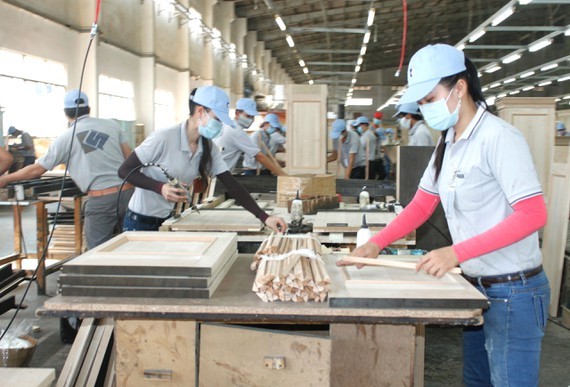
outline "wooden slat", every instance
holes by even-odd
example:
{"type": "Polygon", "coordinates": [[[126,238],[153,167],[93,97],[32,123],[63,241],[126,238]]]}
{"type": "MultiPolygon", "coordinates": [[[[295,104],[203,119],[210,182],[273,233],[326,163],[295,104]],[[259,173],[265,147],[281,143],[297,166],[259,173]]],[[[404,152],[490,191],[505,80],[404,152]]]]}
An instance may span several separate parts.
{"type": "MultiPolygon", "coordinates": [[[[99,378],[102,372],[108,373],[103,368],[103,363],[110,345],[112,345],[113,341],[112,339],[114,327],[114,321],[108,317],[100,321],[99,325],[103,330],[100,341],[94,356],[90,374],[86,383],[86,387],[95,387],[99,378]]],[[[110,364],[108,368],[112,368],[110,364]]]]}
{"type": "MultiPolygon", "coordinates": [[[[408,256],[416,260],[416,262],[406,262],[398,261],[390,259],[391,256],[380,256],[376,259],[359,257],[351,256],[346,256],[341,260],[348,262],[358,264],[362,264],[370,266],[383,266],[406,269],[415,270],[417,262],[419,256],[408,256]]],[[[450,273],[461,274],[462,272],[460,268],[452,268],[447,272],[450,273]]]]}
{"type": "Polygon", "coordinates": [[[68,356],[60,374],[59,378],[56,385],[58,387],[64,387],[75,386],[75,382],[78,375],[90,342],[96,327],[96,319],[91,318],[87,318],[83,320],[68,356]]]}
{"type": "Polygon", "coordinates": [[[260,232],[264,226],[260,221],[251,214],[245,210],[241,211],[231,210],[226,210],[202,211],[200,213],[194,212],[187,214],[182,214],[181,218],[171,224],[171,230],[176,231],[225,231],[260,232]]]}

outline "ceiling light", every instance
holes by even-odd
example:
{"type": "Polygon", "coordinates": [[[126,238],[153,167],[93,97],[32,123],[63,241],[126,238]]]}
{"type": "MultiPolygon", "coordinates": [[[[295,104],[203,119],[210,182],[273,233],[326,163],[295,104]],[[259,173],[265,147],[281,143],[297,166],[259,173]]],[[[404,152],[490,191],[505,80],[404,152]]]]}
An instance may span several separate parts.
{"type": "Polygon", "coordinates": [[[497,98],[501,98],[506,97],[507,94],[506,93],[502,93],[498,95],[497,94],[497,98]]]}
{"type": "Polygon", "coordinates": [[[553,63],[555,64],[551,64],[540,68],[540,71],[545,71],[553,69],[558,67],[558,63],[553,63]]]}
{"type": "Polygon", "coordinates": [[[538,84],[539,87],[546,86],[552,84],[552,81],[544,81],[546,82],[542,82],[538,84]]]}
{"type": "Polygon", "coordinates": [[[533,0],[519,0],[519,4],[524,5],[530,4],[529,3],[533,0]]]}
{"type": "Polygon", "coordinates": [[[252,75],[255,75],[253,76],[257,75],[257,71],[255,69],[252,71],[252,75]]]}
{"type": "Polygon", "coordinates": [[[367,31],[364,36],[363,41],[364,44],[367,44],[369,42],[370,38],[370,31],[367,31]]]}
{"type": "Polygon", "coordinates": [[[502,68],[498,65],[495,65],[491,67],[485,70],[483,70],[487,73],[493,73],[501,69],[502,68]]]}
{"type": "Polygon", "coordinates": [[[546,39],[537,42],[530,45],[528,49],[529,52],[535,52],[545,47],[546,47],[552,43],[552,39],[546,39]]]}
{"type": "Polygon", "coordinates": [[[517,78],[510,78],[502,82],[505,84],[511,83],[517,80],[515,79],[517,78]]]}
{"type": "Polygon", "coordinates": [[[462,51],[464,50],[466,45],[463,43],[462,43],[458,45],[457,48],[458,50],[462,51]]]}
{"type": "Polygon", "coordinates": [[[359,57],[357,61],[357,65],[361,65],[363,62],[363,58],[361,57],[359,57]]]}
{"type": "Polygon", "coordinates": [[[534,89],[534,86],[528,86],[526,87],[525,87],[521,90],[524,91],[528,91],[534,89]]]}
{"type": "Polygon", "coordinates": [[[367,48],[367,46],[362,46],[361,50],[360,51],[360,56],[364,56],[366,52],[367,48]]]}
{"type": "Polygon", "coordinates": [[[482,92],[486,92],[489,88],[487,87],[483,87],[482,90],[482,92]]]}
{"type": "Polygon", "coordinates": [[[483,29],[480,30],[472,35],[469,39],[469,41],[470,43],[474,42],[480,38],[484,35],[486,31],[483,29]]]}
{"type": "Polygon", "coordinates": [[[301,67],[305,67],[306,66],[304,60],[300,59],[302,60],[298,60],[300,61],[298,62],[301,67]]]}
{"type": "Polygon", "coordinates": [[[489,86],[489,88],[494,88],[499,86],[502,84],[499,82],[495,83],[494,83],[489,86]]]}
{"type": "Polygon", "coordinates": [[[555,101],[555,102],[559,102],[562,100],[560,98],[556,98],[555,101]]]}
{"type": "Polygon", "coordinates": [[[510,92],[509,95],[515,95],[520,93],[520,90],[517,90],[510,92]]]}
{"type": "Polygon", "coordinates": [[[478,78],[481,78],[483,74],[482,73],[478,71],[477,76],[478,74],[478,78]]]}
{"type": "Polygon", "coordinates": [[[212,30],[212,36],[215,40],[216,39],[221,37],[221,33],[218,29],[214,28],[212,30]]]}
{"type": "Polygon", "coordinates": [[[286,26],[284,22],[280,16],[278,15],[276,15],[275,18],[275,20],[277,24],[281,30],[281,31],[285,31],[286,30],[286,26]]]}
{"type": "Polygon", "coordinates": [[[359,72],[361,68],[358,64],[355,68],[355,72],[359,72]]]}
{"type": "Polygon", "coordinates": [[[230,52],[229,55],[230,60],[236,60],[237,57],[235,52],[230,52]]]}
{"type": "Polygon", "coordinates": [[[353,87],[352,87],[348,89],[348,93],[352,94],[353,92],[353,87]]]}
{"type": "Polygon", "coordinates": [[[351,82],[353,84],[357,83],[356,82],[356,78],[353,78],[351,82]]]}
{"type": "Polygon", "coordinates": [[[307,67],[304,67],[303,70],[304,73],[307,74],[308,74],[309,71],[307,67]]]}
{"type": "Polygon", "coordinates": [[[309,80],[309,84],[312,85],[314,84],[314,81],[313,80],[309,80]]]}
{"type": "Polygon", "coordinates": [[[370,8],[368,15],[367,24],[367,26],[371,27],[374,21],[375,12],[375,8],[370,8]]]}
{"type": "Polygon", "coordinates": [[[565,36],[570,36],[570,27],[566,29],[564,33],[565,36]]]}
{"type": "Polygon", "coordinates": [[[492,26],[496,26],[505,20],[514,13],[515,7],[509,7],[498,15],[493,19],[491,24],[492,26]]]}
{"type": "Polygon", "coordinates": [[[286,35],[286,40],[288,44],[290,47],[294,47],[295,45],[295,44],[292,37],[290,35],[286,35]]]}
{"type": "Polygon", "coordinates": [[[248,67],[248,66],[247,62],[242,62],[242,68],[244,68],[244,69],[248,67]]]}
{"type": "Polygon", "coordinates": [[[502,60],[502,63],[506,64],[511,63],[521,58],[521,54],[515,53],[516,54],[512,54],[506,57],[502,60]]]}
{"type": "Polygon", "coordinates": [[[490,106],[494,105],[496,98],[497,97],[490,97],[485,100],[485,102],[486,102],[488,106],[490,106]]]}
{"type": "Polygon", "coordinates": [[[566,76],[564,77],[563,77],[559,79],[558,80],[559,83],[562,82],[569,80],[570,80],[570,76],[566,76]]]}
{"type": "Polygon", "coordinates": [[[524,73],[520,75],[520,78],[526,78],[535,74],[535,72],[534,71],[531,71],[524,73]]]}
{"type": "Polygon", "coordinates": [[[568,95],[566,96],[561,99],[566,100],[570,99],[570,95],[568,95]]]}

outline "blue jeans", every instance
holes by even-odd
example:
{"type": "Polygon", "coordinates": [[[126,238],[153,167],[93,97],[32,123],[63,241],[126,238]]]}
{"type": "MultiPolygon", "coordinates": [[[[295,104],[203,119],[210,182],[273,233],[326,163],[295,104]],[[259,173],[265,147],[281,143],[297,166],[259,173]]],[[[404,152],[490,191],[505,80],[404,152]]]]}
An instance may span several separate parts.
{"type": "Polygon", "coordinates": [[[463,346],[464,362],[463,378],[466,386],[511,386],[515,387],[538,386],[541,346],[547,319],[547,312],[550,299],[550,287],[545,273],[542,272],[530,278],[512,282],[495,284],[487,288],[476,286],[489,299],[490,307],[483,313],[485,325],[478,327],[469,327],[464,330],[463,346]]]}
{"type": "Polygon", "coordinates": [[[126,213],[124,217],[123,227],[123,231],[157,231],[162,224],[167,218],[160,218],[139,214],[127,209],[126,213]]]}

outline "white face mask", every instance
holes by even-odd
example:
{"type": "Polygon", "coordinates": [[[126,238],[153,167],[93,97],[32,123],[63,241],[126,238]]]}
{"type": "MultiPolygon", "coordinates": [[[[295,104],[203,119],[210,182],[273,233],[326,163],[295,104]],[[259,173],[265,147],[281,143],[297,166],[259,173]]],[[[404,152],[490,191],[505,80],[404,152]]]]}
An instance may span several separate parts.
{"type": "Polygon", "coordinates": [[[399,122],[401,129],[405,130],[409,130],[411,126],[411,119],[410,119],[406,117],[402,117],[399,122]]]}
{"type": "Polygon", "coordinates": [[[247,129],[250,127],[254,120],[253,118],[248,118],[242,114],[238,117],[237,121],[239,125],[247,129]]]}
{"type": "Polygon", "coordinates": [[[447,97],[447,98],[439,100],[435,102],[420,105],[419,107],[424,119],[431,128],[440,131],[446,130],[453,126],[457,123],[459,116],[459,111],[461,104],[461,99],[459,99],[458,104],[454,112],[450,113],[447,104],[449,98],[454,89],[452,89],[447,97]]]}

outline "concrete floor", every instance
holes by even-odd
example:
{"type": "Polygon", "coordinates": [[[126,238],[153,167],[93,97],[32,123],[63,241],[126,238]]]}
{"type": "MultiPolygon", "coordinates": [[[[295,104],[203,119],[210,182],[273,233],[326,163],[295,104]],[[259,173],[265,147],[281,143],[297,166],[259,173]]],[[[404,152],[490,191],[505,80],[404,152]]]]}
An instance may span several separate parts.
{"type": "MultiPolygon", "coordinates": [[[[428,326],[426,330],[425,375],[425,387],[461,386],[462,350],[462,327],[428,326]]],[[[32,284],[25,302],[27,308],[18,314],[16,325],[24,319],[35,319],[34,325],[40,326],[40,331],[31,335],[38,339],[38,344],[30,366],[35,367],[55,368],[58,375],[63,366],[71,345],[62,344],[60,340],[58,319],[40,318],[35,316],[36,309],[42,306],[43,302],[56,294],[58,273],[48,276],[47,287],[48,296],[38,296],[36,285],[32,284]]],[[[570,387],[570,330],[561,326],[555,321],[550,320],[547,326],[541,361],[540,385],[548,387],[553,386],[570,387]]],[[[0,206],[0,256],[12,253],[13,245],[12,239],[13,235],[11,210],[0,206]]],[[[35,226],[34,213],[30,211],[23,211],[24,235],[29,251],[35,251],[35,226]]],[[[13,313],[9,312],[0,317],[0,330],[6,326],[13,313]]],[[[20,300],[27,282],[23,282],[15,292],[16,296],[16,303],[20,300]]]]}

